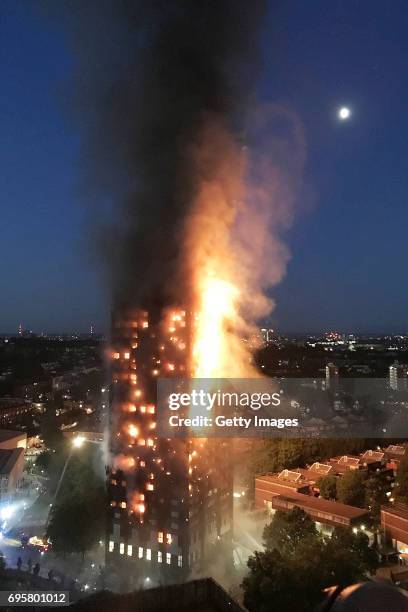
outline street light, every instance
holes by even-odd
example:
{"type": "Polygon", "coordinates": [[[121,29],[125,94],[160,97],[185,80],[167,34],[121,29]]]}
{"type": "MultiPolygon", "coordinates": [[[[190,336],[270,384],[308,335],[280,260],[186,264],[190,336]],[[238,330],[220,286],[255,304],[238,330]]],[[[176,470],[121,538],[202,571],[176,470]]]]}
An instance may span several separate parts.
{"type": "Polygon", "coordinates": [[[82,447],[82,446],[86,440],[86,438],[82,436],[78,435],[79,436],[74,437],[72,441],[72,445],[76,448],[78,448],[82,447]]]}

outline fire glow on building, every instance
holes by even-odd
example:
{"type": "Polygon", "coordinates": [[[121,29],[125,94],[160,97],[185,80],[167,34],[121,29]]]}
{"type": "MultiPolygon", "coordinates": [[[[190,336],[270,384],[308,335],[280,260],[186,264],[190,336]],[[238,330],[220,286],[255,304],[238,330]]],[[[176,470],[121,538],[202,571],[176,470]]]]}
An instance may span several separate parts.
{"type": "Polygon", "coordinates": [[[115,316],[113,323],[113,425],[114,437],[112,444],[115,456],[110,482],[111,528],[109,536],[109,551],[120,565],[120,557],[131,558],[137,565],[136,575],[139,580],[172,581],[186,577],[192,571],[200,571],[214,546],[220,543],[231,546],[232,512],[232,472],[228,464],[231,455],[224,446],[228,443],[220,440],[188,439],[163,439],[156,436],[156,381],[159,376],[185,376],[191,367],[187,358],[191,342],[192,328],[198,326],[195,317],[181,309],[170,309],[163,320],[155,321],[148,311],[125,311],[115,316]]]}

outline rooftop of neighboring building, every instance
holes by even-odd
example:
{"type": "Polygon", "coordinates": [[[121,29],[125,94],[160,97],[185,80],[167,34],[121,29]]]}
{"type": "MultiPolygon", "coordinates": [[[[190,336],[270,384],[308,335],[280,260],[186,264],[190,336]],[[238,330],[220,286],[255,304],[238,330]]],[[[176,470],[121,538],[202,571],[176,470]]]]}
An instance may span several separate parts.
{"type": "Polygon", "coordinates": [[[130,612],[136,610],[147,610],[151,612],[166,612],[170,611],[185,612],[221,612],[225,610],[232,612],[244,612],[244,610],[236,601],[232,599],[226,591],[211,578],[188,581],[182,584],[178,584],[137,591],[122,595],[115,594],[108,591],[100,592],[87,598],[83,598],[72,606],[72,610],[84,612],[109,612],[113,609],[117,612],[130,612]]]}
{"type": "Polygon", "coordinates": [[[382,450],[384,453],[387,459],[400,459],[405,456],[406,447],[402,445],[390,445],[382,450]]]}
{"type": "Polygon", "coordinates": [[[2,429],[0,429],[0,443],[12,440],[14,438],[15,438],[19,440],[23,438],[26,438],[27,434],[25,432],[12,430],[2,429]]]}
{"type": "Polygon", "coordinates": [[[396,502],[392,505],[385,505],[381,507],[381,512],[385,512],[387,513],[403,519],[408,520],[408,505],[400,502],[396,502]]]}
{"type": "Polygon", "coordinates": [[[301,494],[299,493],[295,493],[283,496],[281,495],[276,496],[273,501],[277,501],[280,499],[290,502],[304,509],[308,509],[319,512],[319,511],[353,520],[361,518],[368,514],[368,510],[348,505],[338,502],[301,494]]]}
{"type": "Polygon", "coordinates": [[[14,448],[12,449],[0,449],[0,476],[7,476],[11,472],[18,460],[24,453],[24,448],[14,448]]]}
{"type": "Polygon", "coordinates": [[[302,471],[308,471],[299,469],[295,470],[283,469],[280,473],[262,475],[256,477],[256,484],[277,484],[282,486],[289,487],[296,489],[304,487],[308,485],[309,483],[302,474],[302,471]]]}

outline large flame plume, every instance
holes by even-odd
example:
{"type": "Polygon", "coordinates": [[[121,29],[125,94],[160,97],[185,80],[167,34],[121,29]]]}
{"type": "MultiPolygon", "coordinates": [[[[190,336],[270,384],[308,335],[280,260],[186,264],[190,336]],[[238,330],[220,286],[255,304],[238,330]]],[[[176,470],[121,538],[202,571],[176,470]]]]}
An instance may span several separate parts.
{"type": "MultiPolygon", "coordinates": [[[[192,286],[192,309],[194,316],[192,351],[192,374],[198,378],[238,378],[260,376],[253,364],[252,354],[259,336],[257,321],[271,312],[274,304],[266,292],[269,286],[277,283],[283,276],[288,258],[288,253],[279,236],[281,229],[290,222],[293,202],[292,182],[283,182],[283,176],[278,164],[279,156],[274,160],[264,154],[256,156],[218,121],[212,121],[205,126],[192,153],[196,167],[196,172],[201,181],[185,225],[184,256],[192,286]]],[[[302,142],[296,132],[296,147],[303,151],[302,142]]],[[[276,109],[270,110],[265,115],[276,115],[276,109]]]]}

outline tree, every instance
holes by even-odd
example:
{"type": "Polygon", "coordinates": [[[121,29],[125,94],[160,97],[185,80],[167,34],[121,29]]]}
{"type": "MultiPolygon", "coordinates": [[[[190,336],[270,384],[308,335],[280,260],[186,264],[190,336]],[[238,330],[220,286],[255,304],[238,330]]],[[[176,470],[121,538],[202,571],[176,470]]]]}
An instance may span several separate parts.
{"type": "Polygon", "coordinates": [[[396,479],[395,497],[400,501],[408,504],[408,455],[406,452],[399,464],[397,472],[396,479]]]}
{"type": "Polygon", "coordinates": [[[351,530],[339,527],[334,530],[331,538],[327,540],[325,549],[325,570],[329,576],[331,574],[336,577],[336,583],[344,586],[363,578],[367,574],[372,574],[378,566],[378,558],[376,552],[369,544],[369,540],[367,535],[361,531],[354,535],[351,530]]]}
{"type": "Polygon", "coordinates": [[[326,538],[320,535],[303,511],[295,508],[282,517],[282,512],[277,512],[273,521],[265,530],[264,536],[266,551],[257,553],[248,560],[249,572],[242,584],[244,592],[244,605],[252,612],[273,612],[280,608],[302,612],[311,612],[323,597],[322,589],[335,585],[344,586],[362,579],[377,567],[377,557],[374,550],[370,548],[367,536],[363,533],[353,534],[351,530],[344,528],[335,529],[331,538],[326,538]],[[275,526],[276,534],[272,533],[275,526]]]}
{"type": "Polygon", "coordinates": [[[346,504],[359,507],[364,507],[365,493],[364,484],[365,478],[363,474],[357,470],[349,470],[341,477],[340,477],[337,483],[337,497],[340,502],[346,504]]]}
{"type": "Polygon", "coordinates": [[[264,545],[269,550],[277,549],[283,554],[293,554],[299,546],[300,542],[306,539],[314,538],[318,539],[318,533],[316,529],[315,524],[308,514],[298,507],[295,507],[289,512],[277,510],[270,524],[265,526],[263,534],[264,545]]]}
{"type": "Polygon", "coordinates": [[[381,474],[376,474],[376,475],[367,479],[365,483],[365,507],[370,510],[370,515],[374,523],[379,523],[381,506],[386,503],[388,498],[386,494],[390,487],[389,483],[387,481],[385,476],[381,474]]]}
{"type": "Polygon", "coordinates": [[[266,612],[279,609],[293,610],[298,609],[298,603],[299,595],[297,590],[293,588],[294,584],[294,579],[293,572],[289,564],[282,556],[279,551],[275,550],[263,552],[255,552],[254,556],[250,557],[248,561],[249,573],[244,579],[242,585],[244,592],[244,605],[248,610],[260,612],[266,612]]]}
{"type": "Polygon", "coordinates": [[[337,493],[337,480],[336,476],[328,474],[330,475],[320,477],[316,484],[319,489],[321,497],[328,500],[335,500],[337,493]]]}
{"type": "Polygon", "coordinates": [[[91,549],[104,534],[105,524],[105,515],[103,511],[106,502],[104,489],[100,488],[91,490],[81,497],[65,498],[59,503],[55,507],[52,511],[50,522],[48,526],[47,535],[51,540],[53,549],[57,554],[78,553],[84,555],[87,550],[91,549]]]}
{"type": "Polygon", "coordinates": [[[43,451],[37,458],[35,462],[36,467],[48,471],[50,467],[52,460],[52,454],[48,451],[43,451]]]}
{"type": "Polygon", "coordinates": [[[55,407],[52,402],[51,404],[49,404],[45,413],[40,420],[40,428],[41,436],[45,444],[48,449],[56,450],[62,443],[63,439],[63,435],[60,429],[60,425],[56,416],[55,407]]]}
{"type": "Polygon", "coordinates": [[[51,540],[54,551],[61,554],[70,553],[84,553],[95,545],[104,533],[106,522],[106,516],[104,511],[106,507],[106,496],[104,478],[96,473],[93,465],[103,465],[100,456],[100,450],[90,446],[84,447],[70,458],[58,496],[56,504],[52,511],[47,533],[51,540]]]}

